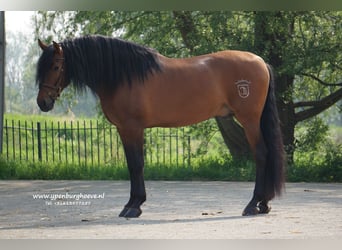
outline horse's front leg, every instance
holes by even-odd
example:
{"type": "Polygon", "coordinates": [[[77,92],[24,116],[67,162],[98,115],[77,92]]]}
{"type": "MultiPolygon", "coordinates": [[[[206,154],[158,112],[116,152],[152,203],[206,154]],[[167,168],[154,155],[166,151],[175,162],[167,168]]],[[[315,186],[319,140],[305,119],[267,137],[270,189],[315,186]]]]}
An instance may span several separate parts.
{"type": "Polygon", "coordinates": [[[119,215],[120,217],[133,218],[141,216],[142,211],[140,207],[142,203],[146,200],[146,193],[145,189],[143,171],[144,167],[143,148],[143,129],[126,129],[119,129],[119,133],[123,144],[125,153],[130,176],[131,189],[130,194],[130,198],[128,202],[123,209],[119,215]]]}

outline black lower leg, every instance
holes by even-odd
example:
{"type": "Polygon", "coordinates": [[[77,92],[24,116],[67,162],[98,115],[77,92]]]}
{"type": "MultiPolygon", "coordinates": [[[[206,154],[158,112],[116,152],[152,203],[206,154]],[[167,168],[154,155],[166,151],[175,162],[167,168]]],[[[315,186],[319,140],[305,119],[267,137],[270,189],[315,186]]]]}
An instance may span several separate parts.
{"type": "Polygon", "coordinates": [[[124,207],[124,208],[119,215],[121,217],[126,217],[131,218],[138,217],[141,215],[142,211],[140,207],[146,199],[146,196],[144,182],[142,176],[140,177],[141,181],[137,180],[140,179],[135,177],[133,179],[131,176],[131,189],[130,198],[128,202],[124,207]],[[138,186],[135,186],[136,183],[142,183],[138,186]]]}
{"type": "Polygon", "coordinates": [[[261,140],[260,138],[259,142],[256,147],[255,151],[256,173],[255,187],[252,200],[250,201],[244,210],[243,212],[243,216],[254,215],[261,213],[265,213],[269,212],[269,209],[267,204],[268,202],[265,198],[265,168],[267,153],[267,149],[262,138],[261,140]]]}
{"type": "Polygon", "coordinates": [[[255,194],[252,199],[248,204],[246,207],[243,211],[242,215],[245,216],[257,215],[259,212],[258,205],[257,207],[259,200],[258,202],[258,198],[255,197],[255,194]]]}
{"type": "Polygon", "coordinates": [[[261,200],[255,196],[254,195],[252,199],[249,203],[244,210],[242,214],[244,216],[248,216],[260,214],[266,214],[270,212],[271,208],[268,204],[268,201],[264,200],[261,200]]]}
{"type": "MultiPolygon", "coordinates": [[[[127,139],[122,135],[126,135],[123,133],[121,133],[123,143],[128,167],[130,176],[131,188],[129,201],[119,215],[121,217],[139,217],[142,212],[140,208],[142,204],[146,199],[146,193],[145,189],[143,172],[144,166],[143,151],[143,147],[142,140],[143,142],[142,134],[139,133],[136,140],[131,143],[126,142],[127,139]]],[[[132,132],[128,135],[132,136],[132,132]]]]}
{"type": "Polygon", "coordinates": [[[264,200],[262,201],[258,204],[259,214],[266,214],[270,212],[271,208],[268,204],[268,201],[264,200]]]}

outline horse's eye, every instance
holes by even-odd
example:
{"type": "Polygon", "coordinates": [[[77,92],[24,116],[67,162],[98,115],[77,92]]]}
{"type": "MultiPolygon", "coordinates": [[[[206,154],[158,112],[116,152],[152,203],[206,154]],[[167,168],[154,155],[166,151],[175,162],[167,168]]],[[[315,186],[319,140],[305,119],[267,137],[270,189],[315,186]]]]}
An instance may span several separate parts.
{"type": "Polygon", "coordinates": [[[58,71],[59,70],[59,66],[54,66],[53,69],[54,71],[58,71]]]}

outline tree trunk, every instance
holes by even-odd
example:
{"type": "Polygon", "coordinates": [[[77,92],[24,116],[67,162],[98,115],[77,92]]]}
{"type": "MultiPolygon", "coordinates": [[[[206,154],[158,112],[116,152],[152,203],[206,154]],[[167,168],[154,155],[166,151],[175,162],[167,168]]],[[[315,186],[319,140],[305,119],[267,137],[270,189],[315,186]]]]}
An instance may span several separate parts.
{"type": "MultiPolygon", "coordinates": [[[[294,143],[295,139],[294,135],[296,122],[295,115],[295,111],[294,106],[292,100],[285,102],[282,98],[278,98],[277,103],[278,110],[281,123],[281,128],[285,150],[287,154],[287,160],[290,165],[293,161],[293,156],[295,149],[294,143]]],[[[279,87],[291,86],[293,81],[288,79],[285,77],[280,75],[276,80],[276,84],[281,85],[279,87]]],[[[276,93],[282,93],[279,89],[276,93]]]]}
{"type": "Polygon", "coordinates": [[[234,159],[250,159],[252,158],[252,154],[250,149],[249,144],[245,135],[243,128],[234,120],[232,116],[228,117],[229,118],[217,117],[215,118],[219,129],[226,145],[234,159]]]}

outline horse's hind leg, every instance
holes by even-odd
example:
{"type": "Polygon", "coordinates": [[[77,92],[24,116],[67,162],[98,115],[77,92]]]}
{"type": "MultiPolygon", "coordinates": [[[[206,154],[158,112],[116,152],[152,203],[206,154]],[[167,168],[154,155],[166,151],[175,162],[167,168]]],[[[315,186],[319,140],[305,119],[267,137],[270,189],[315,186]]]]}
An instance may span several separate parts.
{"type": "Polygon", "coordinates": [[[144,182],[143,170],[144,166],[143,149],[143,129],[129,129],[119,129],[119,133],[123,144],[125,153],[130,176],[131,189],[130,194],[130,198],[128,202],[118,216],[123,217],[131,218],[140,216],[142,212],[140,208],[141,204],[146,200],[146,194],[144,182]]]}
{"type": "Polygon", "coordinates": [[[269,199],[266,197],[265,182],[265,170],[267,158],[267,148],[264,141],[263,137],[261,133],[260,126],[257,122],[253,125],[247,125],[244,127],[246,135],[251,147],[254,157],[256,164],[256,172],[255,187],[252,199],[248,204],[244,210],[243,213],[244,216],[249,215],[255,215],[261,213],[267,213],[271,210],[268,204],[269,199]]]}

